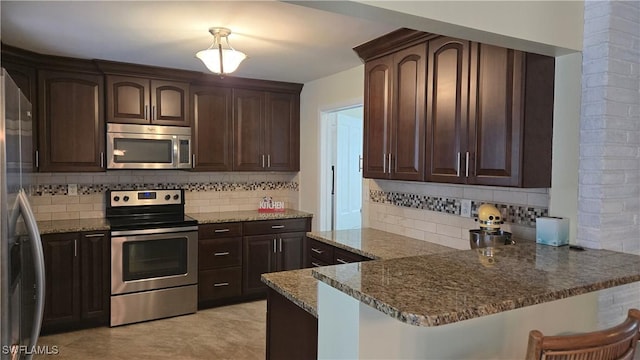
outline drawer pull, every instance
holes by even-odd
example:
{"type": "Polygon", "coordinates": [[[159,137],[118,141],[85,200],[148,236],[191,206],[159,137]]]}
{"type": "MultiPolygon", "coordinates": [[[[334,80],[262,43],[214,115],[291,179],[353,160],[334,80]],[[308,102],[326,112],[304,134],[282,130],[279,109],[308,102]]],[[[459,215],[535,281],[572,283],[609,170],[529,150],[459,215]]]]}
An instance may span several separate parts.
{"type": "Polygon", "coordinates": [[[229,283],[227,282],[223,282],[221,283],[214,283],[214,285],[212,286],[216,287],[220,287],[229,286],[229,283]]]}
{"type": "Polygon", "coordinates": [[[315,262],[310,263],[315,267],[320,267],[323,266],[315,262]]]}
{"type": "Polygon", "coordinates": [[[341,258],[337,258],[336,261],[339,263],[343,264],[347,264],[350,262],[340,259],[341,258]]]}
{"type": "Polygon", "coordinates": [[[103,237],[106,235],[103,233],[97,233],[93,234],[89,234],[83,236],[86,238],[90,238],[103,237]]]}
{"type": "Polygon", "coordinates": [[[285,225],[272,225],[271,228],[274,229],[281,229],[285,228],[285,225]]]}
{"type": "Polygon", "coordinates": [[[215,228],[214,233],[225,233],[230,231],[230,229],[226,228],[228,229],[216,229],[215,228]]]}
{"type": "Polygon", "coordinates": [[[320,254],[324,253],[324,251],[314,248],[311,248],[311,251],[315,253],[320,254]]]}
{"type": "Polygon", "coordinates": [[[229,252],[218,252],[214,253],[214,256],[226,256],[230,254],[229,252]]]}

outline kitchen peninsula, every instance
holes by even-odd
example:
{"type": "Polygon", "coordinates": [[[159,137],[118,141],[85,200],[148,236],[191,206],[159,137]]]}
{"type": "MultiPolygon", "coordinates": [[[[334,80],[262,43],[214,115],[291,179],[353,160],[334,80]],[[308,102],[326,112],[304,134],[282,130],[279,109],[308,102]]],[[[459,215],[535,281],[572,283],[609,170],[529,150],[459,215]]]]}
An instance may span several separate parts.
{"type": "MultiPolygon", "coordinates": [[[[588,249],[581,251],[540,245],[530,242],[522,242],[514,246],[507,246],[486,250],[462,250],[391,259],[317,268],[306,274],[304,270],[293,273],[302,283],[306,275],[309,282],[318,277],[316,307],[318,322],[318,358],[511,358],[523,358],[528,331],[535,328],[551,333],[594,330],[596,326],[598,291],[640,280],[640,260],[638,256],[603,250],[588,249]]],[[[295,281],[283,282],[287,272],[264,275],[263,280],[282,294],[295,281]]],[[[310,237],[338,244],[340,237],[337,232],[323,237],[311,232],[310,237]]],[[[300,306],[300,293],[286,297],[300,306]]],[[[387,246],[394,243],[389,237],[387,246]]]]}

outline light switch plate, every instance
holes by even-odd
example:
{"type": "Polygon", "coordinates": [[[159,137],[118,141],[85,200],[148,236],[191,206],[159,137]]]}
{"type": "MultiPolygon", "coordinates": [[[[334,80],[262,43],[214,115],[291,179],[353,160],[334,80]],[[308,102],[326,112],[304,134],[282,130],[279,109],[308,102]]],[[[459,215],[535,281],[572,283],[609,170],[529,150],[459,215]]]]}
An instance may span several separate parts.
{"type": "Polygon", "coordinates": [[[72,196],[76,196],[79,194],[77,193],[78,189],[77,184],[68,184],[67,189],[67,195],[72,196]]]}
{"type": "Polygon", "coordinates": [[[471,216],[471,205],[472,201],[467,199],[462,199],[461,202],[460,215],[463,217],[470,218],[471,216]]]}

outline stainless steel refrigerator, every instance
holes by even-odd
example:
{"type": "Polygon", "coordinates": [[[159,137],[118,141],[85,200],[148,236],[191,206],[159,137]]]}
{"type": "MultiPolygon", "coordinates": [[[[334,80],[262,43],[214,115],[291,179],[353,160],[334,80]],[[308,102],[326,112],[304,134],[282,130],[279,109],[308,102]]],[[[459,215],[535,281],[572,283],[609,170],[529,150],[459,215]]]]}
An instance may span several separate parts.
{"type": "Polygon", "coordinates": [[[31,105],[4,69],[1,69],[0,78],[0,342],[0,359],[30,359],[38,350],[36,345],[40,331],[44,306],[44,266],[42,246],[36,222],[27,197],[27,192],[32,182],[33,156],[32,151],[33,131],[32,133],[31,105]]]}

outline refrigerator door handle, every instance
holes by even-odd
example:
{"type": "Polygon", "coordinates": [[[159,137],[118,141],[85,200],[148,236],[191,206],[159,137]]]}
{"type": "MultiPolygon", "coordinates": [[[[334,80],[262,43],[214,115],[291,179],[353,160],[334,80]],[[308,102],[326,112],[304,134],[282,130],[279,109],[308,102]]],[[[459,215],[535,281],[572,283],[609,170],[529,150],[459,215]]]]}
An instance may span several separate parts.
{"type": "MultiPolygon", "coordinates": [[[[34,320],[30,339],[29,348],[33,348],[37,343],[41,328],[44,309],[45,281],[44,266],[44,259],[42,245],[40,236],[35,217],[29,204],[26,194],[22,188],[18,193],[17,199],[19,203],[20,210],[23,215],[25,223],[31,244],[32,254],[34,260],[36,288],[36,299],[34,320]]],[[[31,360],[32,354],[27,356],[27,360],[31,360]]]]}

